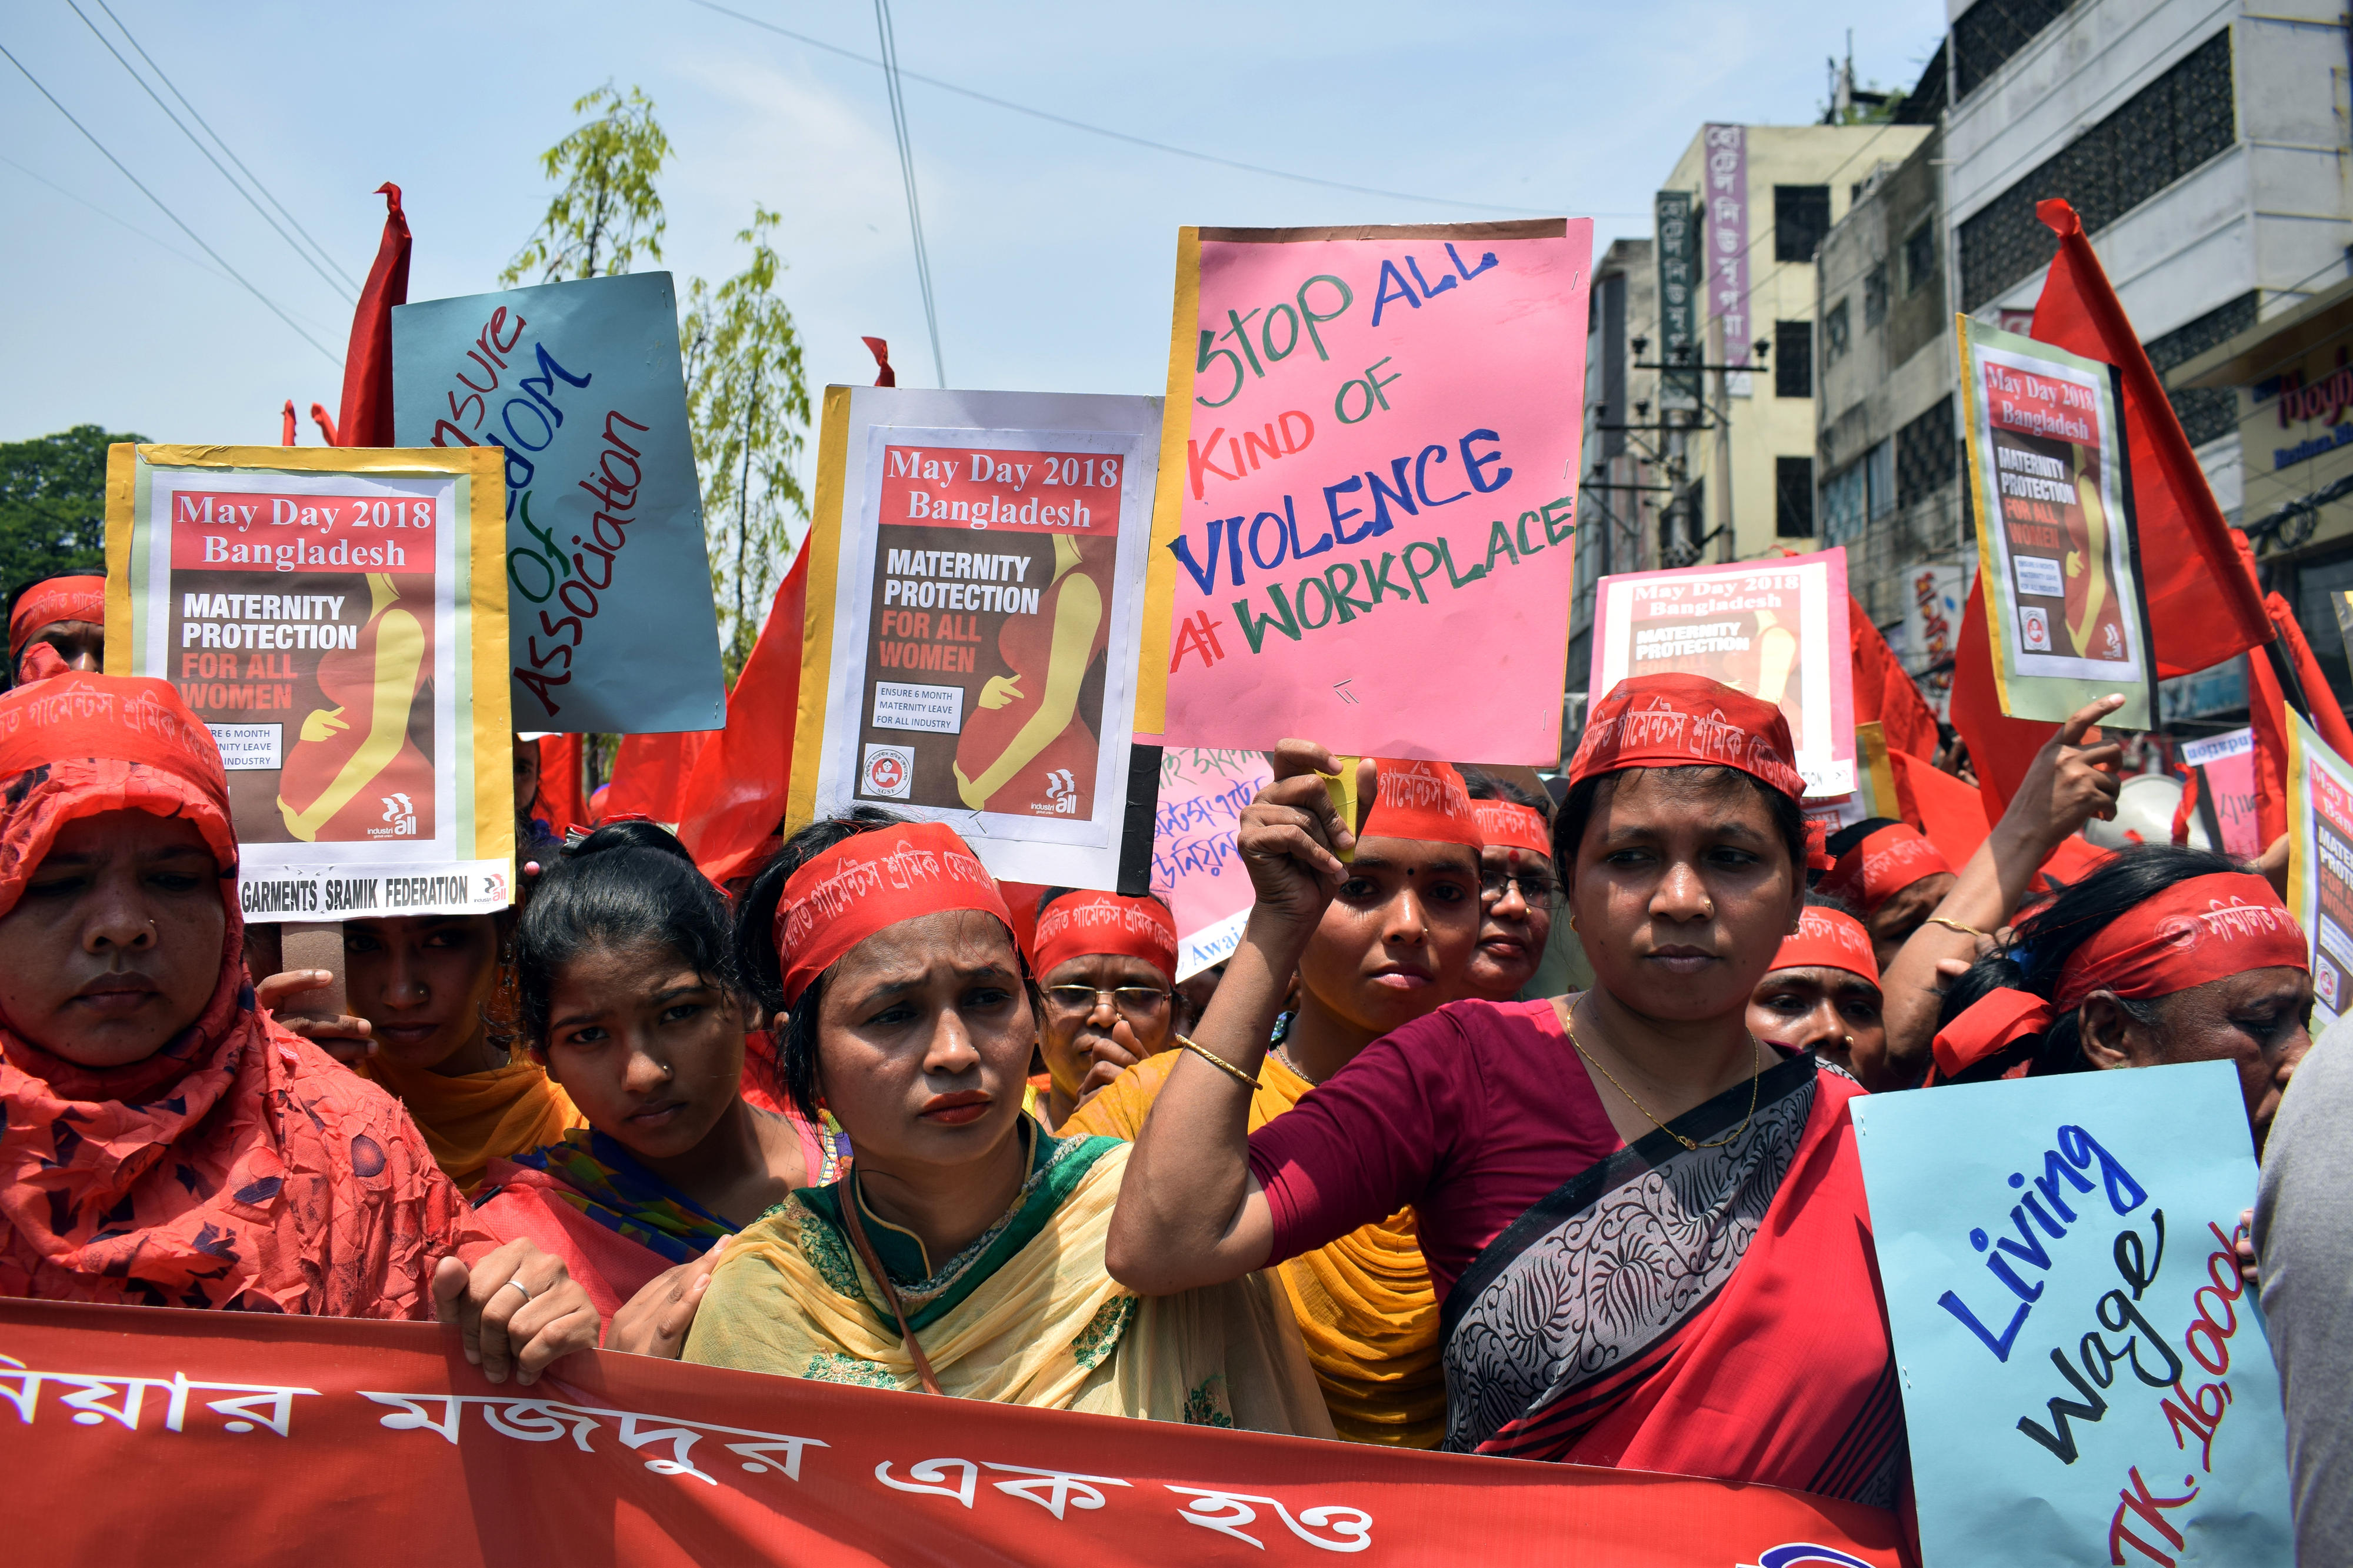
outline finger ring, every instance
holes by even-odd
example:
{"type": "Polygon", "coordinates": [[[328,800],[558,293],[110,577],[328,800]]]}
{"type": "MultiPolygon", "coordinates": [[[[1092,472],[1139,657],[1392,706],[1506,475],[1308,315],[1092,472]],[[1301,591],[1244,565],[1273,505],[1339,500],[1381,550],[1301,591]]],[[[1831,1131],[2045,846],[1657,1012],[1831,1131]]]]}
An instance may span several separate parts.
{"type": "Polygon", "coordinates": [[[516,1289],[523,1294],[527,1301],[533,1299],[533,1291],[518,1279],[512,1278],[501,1287],[516,1289]]]}

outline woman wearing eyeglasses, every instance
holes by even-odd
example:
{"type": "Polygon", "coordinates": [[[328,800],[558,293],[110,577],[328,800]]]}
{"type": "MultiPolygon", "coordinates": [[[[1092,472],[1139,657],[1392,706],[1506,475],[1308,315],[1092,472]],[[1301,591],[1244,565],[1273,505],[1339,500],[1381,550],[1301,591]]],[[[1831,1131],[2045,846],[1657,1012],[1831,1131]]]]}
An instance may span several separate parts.
{"type": "MultiPolygon", "coordinates": [[[[1280,1016],[1250,1099],[1250,1127],[1254,1131],[1285,1113],[1377,1038],[1467,995],[1482,928],[1480,826],[1460,774],[1447,763],[1380,760],[1377,794],[1338,890],[1321,916],[1297,963],[1297,1009],[1280,1016]]],[[[1348,1440],[1429,1449],[1444,1436],[1445,1388],[1439,1342],[1439,1310],[1410,1207],[1286,1261],[1279,1270],[1339,1436],[1348,1440]]],[[[1135,1140],[1182,1050],[1148,1059],[1084,1102],[1060,1131],[1066,1136],[1086,1133],[1135,1140]]]]}
{"type": "Polygon", "coordinates": [[[1086,1095],[1115,1079],[1130,1067],[1173,1046],[1176,935],[1173,914],[1157,897],[1127,897],[1107,892],[1051,889],[1041,897],[1030,955],[1045,1000],[1038,1035],[1050,1085],[1033,1108],[1050,1131],[1059,1130],[1086,1095]]]}
{"type": "Polygon", "coordinates": [[[1476,768],[1465,768],[1463,777],[1480,828],[1482,919],[1477,948],[1466,976],[1467,994],[1499,1003],[1515,999],[1536,973],[1550,937],[1557,883],[1550,851],[1551,821],[1536,796],[1522,786],[1476,768]]]}

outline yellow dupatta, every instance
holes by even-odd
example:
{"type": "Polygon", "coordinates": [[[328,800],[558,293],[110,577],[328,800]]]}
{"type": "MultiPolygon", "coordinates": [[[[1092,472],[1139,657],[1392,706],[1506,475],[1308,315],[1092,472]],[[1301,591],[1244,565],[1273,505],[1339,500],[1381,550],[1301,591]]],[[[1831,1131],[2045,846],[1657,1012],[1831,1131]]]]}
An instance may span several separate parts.
{"type": "MultiPolygon", "coordinates": [[[[1129,1154],[1124,1143],[1088,1149],[1072,1140],[1054,1155],[1091,1162],[1065,1191],[1051,1180],[1051,1160],[1034,1172],[1008,1217],[1029,1203],[1053,1201],[1055,1208],[1030,1237],[946,1310],[915,1331],[944,1393],[962,1398],[1308,1436],[1331,1435],[1281,1299],[1262,1275],[1167,1298],[1137,1299],[1103,1268],[1103,1246],[1129,1154]]],[[[912,1391],[921,1386],[903,1341],[864,1264],[838,1227],[797,1193],[732,1242],[697,1312],[683,1360],[772,1373],[912,1391]]],[[[839,1201],[856,1201],[853,1181],[834,1190],[839,1201]]],[[[988,1254],[986,1237],[966,1252],[988,1254]]]]}
{"type": "Polygon", "coordinates": [[[401,1100],[424,1135],[435,1161],[460,1189],[470,1196],[484,1180],[489,1162],[561,1142],[566,1131],[588,1126],[587,1121],[538,1062],[522,1054],[503,1067],[485,1072],[451,1077],[402,1064],[380,1052],[367,1057],[359,1070],[401,1100]]]}
{"type": "MultiPolygon", "coordinates": [[[[1410,1208],[1279,1265],[1277,1269],[1338,1436],[1345,1440],[1436,1449],[1445,1434],[1446,1392],[1439,1334],[1440,1310],[1419,1244],[1415,1215],[1410,1208]]],[[[1063,1125],[1063,1132],[1134,1139],[1179,1054],[1172,1051],[1146,1058],[1082,1104],[1063,1125]]],[[[1312,1086],[1271,1053],[1261,1066],[1248,1123],[1252,1131],[1296,1104],[1312,1086]]]]}

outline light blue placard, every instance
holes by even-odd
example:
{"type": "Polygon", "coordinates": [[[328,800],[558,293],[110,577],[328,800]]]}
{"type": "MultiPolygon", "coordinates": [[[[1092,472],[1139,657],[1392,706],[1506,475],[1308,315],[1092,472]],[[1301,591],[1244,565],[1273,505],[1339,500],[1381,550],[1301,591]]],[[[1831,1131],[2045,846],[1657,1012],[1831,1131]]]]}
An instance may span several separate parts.
{"type": "Polygon", "coordinates": [[[518,731],[639,733],[716,729],[723,724],[725,696],[699,489],[686,412],[674,292],[666,271],[559,283],[400,306],[392,312],[396,438],[401,447],[499,445],[506,453],[513,724],[518,731]]]}
{"type": "Polygon", "coordinates": [[[1901,1381],[1927,1568],[2112,1564],[2291,1568],[2293,1555],[2278,1379],[2253,1290],[2241,1289],[2229,1237],[2255,1195],[2256,1173],[2237,1074],[2231,1063],[2209,1062],[1957,1086],[1857,1099],[1853,1113],[1901,1381]]]}

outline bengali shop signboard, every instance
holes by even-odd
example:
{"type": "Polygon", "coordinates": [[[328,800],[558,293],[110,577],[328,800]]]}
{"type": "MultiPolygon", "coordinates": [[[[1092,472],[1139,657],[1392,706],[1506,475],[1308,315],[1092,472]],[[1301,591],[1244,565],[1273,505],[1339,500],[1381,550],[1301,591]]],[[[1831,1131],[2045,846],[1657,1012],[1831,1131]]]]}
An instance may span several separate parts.
{"type": "Polygon", "coordinates": [[[701,500],[685,402],[675,297],[666,271],[578,280],[405,305],[392,311],[396,439],[406,446],[496,449],[506,472],[505,572],[512,598],[511,707],[521,731],[646,733],[712,730],[724,722],[724,691],[701,500]]]}
{"type": "Polygon", "coordinates": [[[1280,1564],[1542,1561],[1569,1568],[1894,1568],[1897,1529],[1892,1513],[1799,1494],[1675,1477],[1415,1452],[1007,1406],[584,1352],[532,1387],[493,1386],[462,1362],[454,1332],[423,1325],[0,1301],[0,1458],[18,1499],[10,1537],[29,1563],[164,1561],[186,1568],[300,1568],[358,1557],[385,1568],[578,1568],[583,1564],[803,1563],[1280,1564]]]}
{"type": "Polygon", "coordinates": [[[951,824],[996,876],[1022,882],[1109,889],[1117,885],[1133,746],[1146,544],[1161,415],[1156,398],[833,387],[824,400],[797,733],[818,741],[796,749],[789,819],[796,824],[866,804],[951,824]]]}
{"type": "Polygon", "coordinates": [[[1971,497],[2001,710],[2011,717],[2057,721],[2111,691],[2126,693],[2127,703],[2110,717],[2117,727],[2147,730],[2156,721],[2158,680],[2146,607],[2116,368],[2035,341],[1995,331],[1963,315],[1957,325],[1971,497]]]}
{"type": "Polygon", "coordinates": [[[1504,763],[1557,762],[1574,552],[1591,222],[1556,219],[1524,223],[1401,227],[1183,230],[1152,567],[1155,605],[1167,605],[1165,729],[1148,700],[1140,727],[1180,746],[1271,749],[1284,737],[1308,736],[1343,753],[1504,763]]]}
{"type": "Polygon", "coordinates": [[[1611,575],[1597,586],[1589,691],[1596,702],[1630,677],[1672,673],[1698,674],[1777,705],[1788,719],[1810,800],[1845,795],[1858,789],[1845,551],[1835,546],[1825,552],[1728,566],[1706,566],[1611,575]]]}
{"type": "Polygon", "coordinates": [[[2316,1007],[2331,1018],[2353,1010],[2353,764],[2336,754],[2301,716],[2287,709],[2290,759],[2286,784],[2291,811],[2289,908],[2296,913],[2309,944],[2316,1007]]]}
{"type": "MultiPolygon", "coordinates": [[[[2253,1290],[2242,1282],[2233,1245],[2241,1213],[2254,1202],[2256,1173],[2236,1068],[2219,1061],[1955,1086],[1856,1100],[1853,1113],[1902,1384],[1925,1562],[1934,1568],[2069,1568],[2092,1563],[2290,1568],[2292,1556],[2280,1384],[2253,1290]]],[[[2260,910],[2213,916],[2218,921],[2260,918],[2260,910]]]]}
{"type": "Polygon", "coordinates": [[[240,902],[248,921],[326,921],[346,914],[467,913],[507,906],[513,827],[508,689],[501,673],[506,632],[500,470],[490,455],[394,449],[116,446],[109,452],[107,672],[168,679],[211,730],[222,754],[240,854],[240,902]]]}

